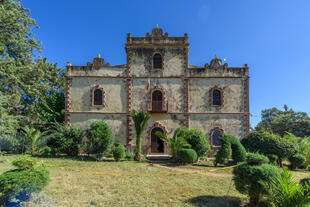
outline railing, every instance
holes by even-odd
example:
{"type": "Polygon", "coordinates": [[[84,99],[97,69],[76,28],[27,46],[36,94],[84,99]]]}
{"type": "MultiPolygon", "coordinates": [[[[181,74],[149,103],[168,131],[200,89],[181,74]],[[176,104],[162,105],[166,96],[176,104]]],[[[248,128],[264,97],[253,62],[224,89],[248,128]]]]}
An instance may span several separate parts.
{"type": "Polygon", "coordinates": [[[149,103],[148,107],[148,111],[153,112],[167,112],[168,110],[168,103],[162,102],[164,101],[153,101],[149,103]]]}

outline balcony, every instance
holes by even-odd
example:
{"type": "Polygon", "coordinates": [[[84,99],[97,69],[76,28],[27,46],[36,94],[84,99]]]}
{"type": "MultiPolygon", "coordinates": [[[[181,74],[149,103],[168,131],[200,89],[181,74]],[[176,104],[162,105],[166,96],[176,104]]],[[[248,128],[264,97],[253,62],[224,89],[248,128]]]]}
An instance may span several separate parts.
{"type": "Polygon", "coordinates": [[[148,111],[152,113],[164,113],[168,111],[168,104],[167,102],[159,101],[153,101],[149,103],[148,106],[148,111]]]}

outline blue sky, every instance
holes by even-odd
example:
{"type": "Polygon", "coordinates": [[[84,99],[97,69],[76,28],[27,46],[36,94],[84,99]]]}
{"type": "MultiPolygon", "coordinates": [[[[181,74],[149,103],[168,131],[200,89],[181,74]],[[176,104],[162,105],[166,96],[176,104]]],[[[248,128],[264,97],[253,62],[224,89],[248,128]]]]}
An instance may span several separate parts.
{"type": "Polygon", "coordinates": [[[274,107],[283,108],[284,103],[297,111],[303,111],[309,114],[310,90],[310,22],[310,0],[202,0],[188,1],[180,0],[158,1],[133,0],[129,1],[69,0],[38,1],[33,0],[23,0],[23,5],[31,10],[31,14],[36,20],[40,27],[35,33],[37,39],[42,41],[44,48],[43,56],[47,56],[49,61],[57,62],[59,67],[64,67],[68,60],[74,65],[84,65],[99,53],[107,61],[114,65],[126,63],[125,45],[127,33],[131,33],[134,36],[143,36],[158,24],[170,36],[182,36],[188,32],[190,45],[189,63],[195,65],[203,65],[211,60],[215,54],[226,61],[231,66],[241,66],[246,63],[250,69],[250,101],[251,125],[255,126],[260,120],[260,113],[262,109],[274,107]]]}

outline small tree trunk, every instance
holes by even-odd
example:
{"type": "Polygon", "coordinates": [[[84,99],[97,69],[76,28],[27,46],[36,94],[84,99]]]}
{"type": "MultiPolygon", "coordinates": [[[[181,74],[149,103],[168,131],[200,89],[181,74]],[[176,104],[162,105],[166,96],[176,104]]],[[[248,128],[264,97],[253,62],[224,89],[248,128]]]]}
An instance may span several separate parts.
{"type": "Polygon", "coordinates": [[[142,160],[141,153],[141,139],[140,135],[137,136],[136,145],[136,150],[134,160],[136,161],[140,161],[142,160]]]}
{"type": "Polygon", "coordinates": [[[282,168],[283,167],[282,160],[280,159],[278,159],[278,165],[282,168]]]}
{"type": "Polygon", "coordinates": [[[259,197],[257,196],[251,196],[250,199],[250,205],[251,207],[255,207],[258,206],[259,201],[259,197]]]}

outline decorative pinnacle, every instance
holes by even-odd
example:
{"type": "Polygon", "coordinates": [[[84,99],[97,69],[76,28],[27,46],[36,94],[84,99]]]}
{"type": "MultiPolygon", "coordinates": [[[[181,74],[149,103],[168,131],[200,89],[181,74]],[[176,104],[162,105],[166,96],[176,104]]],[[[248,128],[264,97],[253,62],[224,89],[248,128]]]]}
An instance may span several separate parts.
{"type": "Polygon", "coordinates": [[[158,24],[156,24],[156,28],[158,28],[158,24]]]}
{"type": "Polygon", "coordinates": [[[214,58],[217,59],[218,59],[216,53],[214,58]]]}
{"type": "Polygon", "coordinates": [[[97,57],[100,58],[101,58],[101,56],[99,52],[97,57]]]}

